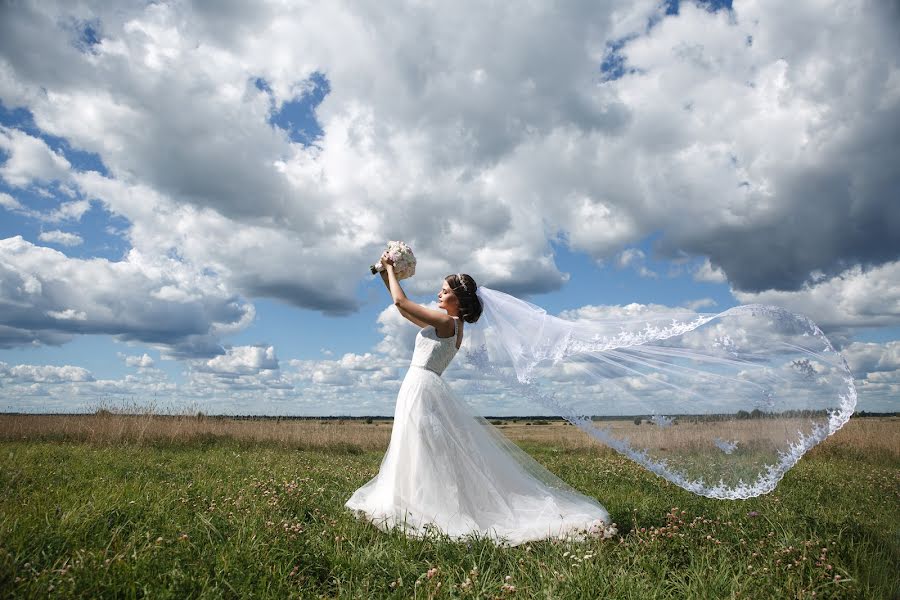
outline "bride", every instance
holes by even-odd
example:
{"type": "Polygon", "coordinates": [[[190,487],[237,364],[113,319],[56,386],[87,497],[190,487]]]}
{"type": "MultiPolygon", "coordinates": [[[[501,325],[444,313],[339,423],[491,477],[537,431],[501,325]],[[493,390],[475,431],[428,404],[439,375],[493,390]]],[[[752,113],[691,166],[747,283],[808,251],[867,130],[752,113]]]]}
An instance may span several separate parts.
{"type": "Polygon", "coordinates": [[[616,530],[603,506],[573,489],[531,458],[459,399],[441,376],[462,345],[465,323],[479,323],[466,337],[465,360],[481,373],[574,425],[587,434],[655,474],[695,494],[722,499],[744,499],[771,492],[806,452],[840,429],[854,413],[857,397],[853,375],[846,361],[812,319],[777,306],[753,304],[732,307],[715,314],[701,314],[688,309],[668,308],[608,313],[593,305],[562,319],[529,302],[477,284],[468,274],[447,275],[438,296],[438,311],[411,302],[400,287],[392,262],[383,256],[383,278],[401,314],[420,327],[411,363],[398,393],[392,437],[378,475],[355,492],[345,505],[383,529],[399,526],[416,537],[434,529],[455,539],[472,534],[511,544],[554,537],[583,538],[586,534],[610,537],[616,530]]]}
{"type": "Polygon", "coordinates": [[[383,278],[401,315],[421,328],[416,337],[413,356],[398,393],[390,442],[377,476],[355,491],[345,506],[384,531],[397,527],[412,537],[424,537],[430,531],[458,540],[467,537],[486,538],[500,544],[517,545],[528,541],[551,538],[583,539],[587,535],[610,537],[616,532],[606,509],[594,499],[581,494],[553,474],[502,435],[458,397],[441,375],[461,347],[466,322],[475,323],[483,313],[475,282],[468,274],[447,275],[438,294],[438,310],[429,309],[408,299],[399,284],[391,259],[383,257],[383,278]]]}

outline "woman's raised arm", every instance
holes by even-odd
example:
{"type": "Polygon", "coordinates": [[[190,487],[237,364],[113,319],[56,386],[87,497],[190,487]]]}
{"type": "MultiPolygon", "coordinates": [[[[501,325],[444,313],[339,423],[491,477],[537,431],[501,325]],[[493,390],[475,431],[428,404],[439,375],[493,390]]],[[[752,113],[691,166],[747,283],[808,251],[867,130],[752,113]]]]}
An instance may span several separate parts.
{"type": "MultiPolygon", "coordinates": [[[[428,326],[427,323],[421,321],[413,317],[402,308],[399,306],[397,307],[401,314],[405,318],[420,327],[424,327],[428,326]]],[[[380,271],[380,273],[387,289],[390,293],[390,288],[389,277],[386,270],[380,271]]]]}
{"type": "Polygon", "coordinates": [[[429,325],[434,326],[436,330],[445,331],[449,328],[453,328],[453,321],[451,316],[442,311],[430,309],[418,304],[407,298],[396,277],[392,263],[383,261],[389,278],[389,287],[394,303],[402,313],[405,311],[411,319],[415,319],[429,325]]]}

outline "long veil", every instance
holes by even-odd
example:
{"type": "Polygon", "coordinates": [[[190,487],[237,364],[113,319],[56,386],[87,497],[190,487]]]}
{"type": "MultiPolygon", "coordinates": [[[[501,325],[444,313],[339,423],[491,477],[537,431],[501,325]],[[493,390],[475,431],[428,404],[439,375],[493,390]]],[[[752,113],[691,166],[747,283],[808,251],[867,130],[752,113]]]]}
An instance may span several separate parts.
{"type": "Polygon", "coordinates": [[[845,424],[856,406],[856,390],[847,363],[812,320],[775,306],[746,304],[711,315],[688,311],[646,312],[624,318],[580,316],[571,319],[552,316],[540,307],[500,291],[480,286],[476,292],[483,306],[482,317],[468,331],[463,346],[466,367],[496,380],[508,392],[541,405],[551,415],[562,417],[596,439],[662,477],[694,493],[715,498],[744,499],[768,493],[804,453],[845,424]]]}

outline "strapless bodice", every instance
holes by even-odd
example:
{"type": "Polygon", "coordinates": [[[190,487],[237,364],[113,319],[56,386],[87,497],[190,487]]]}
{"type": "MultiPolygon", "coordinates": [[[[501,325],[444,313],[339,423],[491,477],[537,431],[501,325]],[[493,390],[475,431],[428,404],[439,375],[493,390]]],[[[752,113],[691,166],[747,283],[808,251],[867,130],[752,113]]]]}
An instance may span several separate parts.
{"type": "Polygon", "coordinates": [[[459,323],[458,318],[454,317],[455,330],[453,336],[446,338],[438,337],[433,325],[423,328],[416,334],[415,346],[410,366],[424,368],[441,375],[458,351],[456,347],[457,338],[459,331],[459,323]]]}

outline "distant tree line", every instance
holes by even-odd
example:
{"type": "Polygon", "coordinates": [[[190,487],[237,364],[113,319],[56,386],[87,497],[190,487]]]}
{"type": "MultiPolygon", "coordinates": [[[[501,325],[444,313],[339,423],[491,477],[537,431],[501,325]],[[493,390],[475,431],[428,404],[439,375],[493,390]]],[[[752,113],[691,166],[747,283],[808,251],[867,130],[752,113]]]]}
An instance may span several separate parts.
{"type": "MultiPolygon", "coordinates": [[[[191,417],[199,419],[270,420],[279,421],[286,420],[341,421],[362,421],[367,422],[392,420],[394,416],[376,415],[352,416],[342,415],[320,416],[284,415],[263,415],[207,414],[201,411],[194,414],[158,413],[153,416],[164,418],[178,418],[191,417]]],[[[742,410],[732,413],[702,414],[670,414],[665,416],[697,422],[728,420],[736,418],[741,420],[780,417],[823,417],[827,415],[827,410],[788,410],[775,414],[755,409],[751,411],[742,410]]],[[[143,413],[122,412],[101,408],[91,412],[55,412],[49,413],[6,411],[0,411],[4,415],[59,416],[113,415],[122,416],[139,416],[143,413]]],[[[548,424],[552,421],[566,421],[563,417],[549,415],[518,415],[514,416],[484,416],[487,421],[530,421],[534,424],[548,424]]],[[[643,420],[651,421],[652,415],[594,415],[588,418],[593,421],[608,421],[612,420],[633,421],[637,425],[643,420]]],[[[855,411],[853,418],[880,417],[900,417],[900,412],[855,411]]]]}

